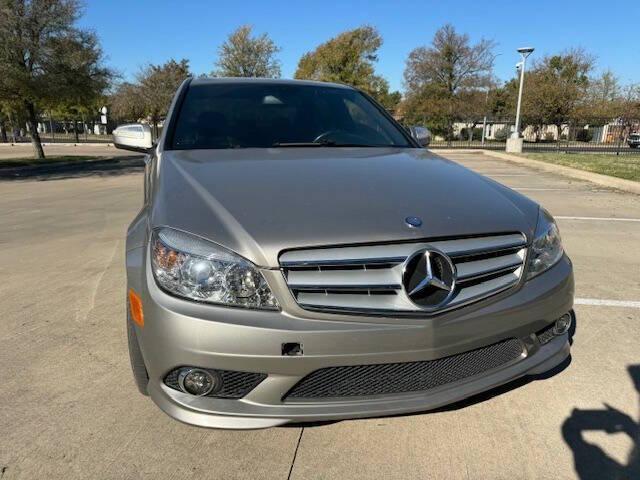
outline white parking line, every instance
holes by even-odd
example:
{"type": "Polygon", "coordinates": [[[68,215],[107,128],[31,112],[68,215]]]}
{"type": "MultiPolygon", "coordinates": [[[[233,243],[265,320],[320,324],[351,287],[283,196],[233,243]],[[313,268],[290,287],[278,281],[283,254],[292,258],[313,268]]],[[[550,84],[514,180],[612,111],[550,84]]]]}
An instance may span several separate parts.
{"type": "Polygon", "coordinates": [[[629,218],[607,217],[591,217],[569,216],[554,216],[555,219],[571,220],[594,221],[606,221],[629,222],[640,222],[640,218],[629,218]]]}
{"type": "Polygon", "coordinates": [[[613,300],[601,299],[579,298],[574,298],[574,304],[579,305],[604,306],[617,307],[632,308],[636,308],[640,309],[640,301],[629,301],[613,300]]]}

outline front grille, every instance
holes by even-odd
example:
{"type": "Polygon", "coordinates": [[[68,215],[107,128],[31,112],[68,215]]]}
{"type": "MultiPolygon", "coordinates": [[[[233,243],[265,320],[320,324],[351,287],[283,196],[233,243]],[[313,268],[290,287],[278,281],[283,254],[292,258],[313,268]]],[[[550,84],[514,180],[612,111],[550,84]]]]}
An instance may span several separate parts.
{"type": "MultiPolygon", "coordinates": [[[[265,373],[257,373],[234,371],[202,369],[218,373],[222,380],[222,386],[220,390],[212,392],[206,396],[220,398],[235,399],[242,398],[267,377],[265,373]]],[[[171,371],[164,379],[164,383],[171,388],[181,391],[180,387],[178,383],[178,378],[181,367],[171,371]]]]}
{"type": "Polygon", "coordinates": [[[393,394],[425,391],[470,378],[515,361],[523,356],[523,344],[518,339],[510,339],[505,341],[464,353],[430,361],[368,365],[330,367],[318,370],[306,376],[285,395],[285,400],[289,398],[294,399],[333,398],[393,394]]]}
{"type": "Polygon", "coordinates": [[[301,307],[310,310],[331,311],[376,314],[424,312],[409,299],[402,285],[402,278],[404,263],[408,257],[418,250],[429,247],[440,250],[450,257],[456,269],[456,287],[454,295],[443,309],[447,309],[480,300],[516,285],[521,277],[526,256],[526,238],[521,234],[511,234],[427,242],[386,244],[292,250],[281,253],[279,260],[290,290],[301,307]]]}

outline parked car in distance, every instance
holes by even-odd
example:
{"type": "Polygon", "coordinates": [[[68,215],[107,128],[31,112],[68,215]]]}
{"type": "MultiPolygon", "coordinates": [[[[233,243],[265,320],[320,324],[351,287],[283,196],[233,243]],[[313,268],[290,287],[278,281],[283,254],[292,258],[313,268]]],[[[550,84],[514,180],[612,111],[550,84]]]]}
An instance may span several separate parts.
{"type": "Polygon", "coordinates": [[[159,140],[153,145],[148,125],[119,126],[114,135],[118,147],[145,153],[144,199],[142,208],[131,224],[126,235],[127,326],[131,364],[137,388],[169,415],[188,424],[219,428],[260,428],[290,423],[388,415],[427,410],[460,400],[526,375],[537,375],[556,367],[568,357],[574,287],[572,265],[563,249],[558,229],[550,214],[533,201],[500,184],[421,148],[425,136],[414,128],[415,139],[369,96],[348,86],[304,81],[199,78],[186,80],[177,91],[159,140]]]}
{"type": "Polygon", "coordinates": [[[638,148],[639,145],[640,147],[640,133],[633,133],[635,134],[630,134],[627,140],[627,144],[628,144],[630,148],[638,148]]]}

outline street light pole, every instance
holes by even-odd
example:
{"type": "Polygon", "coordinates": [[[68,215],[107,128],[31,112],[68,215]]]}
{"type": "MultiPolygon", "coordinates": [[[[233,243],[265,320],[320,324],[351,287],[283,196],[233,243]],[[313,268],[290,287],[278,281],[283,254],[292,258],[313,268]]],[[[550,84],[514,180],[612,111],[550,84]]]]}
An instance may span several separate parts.
{"type": "Polygon", "coordinates": [[[521,103],[523,91],[524,78],[525,72],[526,59],[535,49],[531,47],[524,47],[517,50],[521,55],[522,59],[520,71],[520,76],[519,89],[516,114],[515,129],[512,135],[512,138],[520,138],[520,121],[521,103]]]}
{"type": "Polygon", "coordinates": [[[489,90],[489,86],[486,91],[485,104],[483,122],[482,133],[481,142],[481,146],[484,147],[485,143],[486,132],[487,114],[486,116],[487,110],[488,100],[489,90]]]}

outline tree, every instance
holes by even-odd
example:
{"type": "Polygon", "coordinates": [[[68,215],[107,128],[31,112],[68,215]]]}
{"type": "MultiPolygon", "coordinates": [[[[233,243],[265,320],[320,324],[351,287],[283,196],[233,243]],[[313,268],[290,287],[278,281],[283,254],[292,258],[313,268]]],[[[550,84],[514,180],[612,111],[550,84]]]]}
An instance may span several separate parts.
{"type": "Polygon", "coordinates": [[[621,88],[621,107],[623,112],[619,113],[629,119],[634,119],[637,121],[640,117],[640,83],[632,83],[621,88]]]}
{"type": "Polygon", "coordinates": [[[7,107],[0,102],[0,142],[4,143],[8,143],[7,127],[9,120],[9,113],[7,107]]]}
{"type": "Polygon", "coordinates": [[[377,99],[383,107],[389,111],[393,113],[397,110],[402,100],[402,95],[399,91],[395,91],[389,92],[387,88],[387,90],[383,92],[378,92],[377,99]]]}
{"type": "Polygon", "coordinates": [[[485,90],[492,84],[492,72],[495,56],[493,52],[495,44],[492,40],[481,39],[477,44],[472,44],[467,34],[458,34],[452,25],[446,24],[435,33],[431,46],[418,47],[409,53],[404,74],[408,102],[407,109],[417,108],[423,116],[433,117],[434,122],[438,128],[444,127],[447,138],[453,139],[453,123],[456,118],[457,109],[464,104],[464,100],[471,92],[485,90]]]}
{"type": "Polygon", "coordinates": [[[497,86],[489,90],[487,100],[487,114],[491,116],[493,120],[510,120],[516,109],[517,94],[515,88],[515,83],[511,81],[506,84],[501,86],[497,86]]]}
{"type": "Polygon", "coordinates": [[[240,27],[230,34],[227,40],[219,47],[218,52],[217,69],[212,74],[223,77],[246,77],[279,78],[281,74],[280,63],[274,56],[281,50],[269,37],[266,33],[252,37],[252,28],[249,24],[240,27]]]}
{"type": "MultiPolygon", "coordinates": [[[[134,99],[140,98],[144,107],[144,112],[152,124],[154,129],[154,136],[158,136],[157,124],[167,113],[175,92],[179,86],[190,74],[188,60],[183,59],[178,62],[171,58],[169,61],[162,65],[149,65],[140,72],[138,76],[138,89],[139,93],[131,92],[134,99]]],[[[133,105],[130,107],[137,107],[137,105],[133,105]]]]}
{"type": "Polygon", "coordinates": [[[375,74],[374,63],[378,60],[377,53],[383,42],[382,38],[376,29],[370,26],[364,26],[344,32],[318,46],[314,51],[305,53],[299,61],[294,77],[298,79],[305,79],[346,84],[360,89],[371,95],[387,108],[394,109],[401,97],[399,92],[389,92],[388,82],[380,76],[375,74]]]}
{"type": "Polygon", "coordinates": [[[5,101],[0,101],[0,122],[2,129],[2,133],[0,134],[3,142],[7,142],[10,134],[12,143],[17,141],[16,135],[17,125],[23,125],[25,121],[24,114],[24,109],[20,108],[15,102],[5,101]]]}
{"type": "Polygon", "coordinates": [[[482,123],[484,117],[488,112],[489,90],[474,90],[471,89],[460,92],[456,102],[457,106],[456,110],[458,119],[466,124],[466,131],[469,141],[473,141],[473,133],[476,126],[482,123]]]}
{"type": "MultiPolygon", "coordinates": [[[[572,49],[560,54],[547,56],[533,63],[531,71],[525,74],[525,82],[522,107],[523,111],[523,116],[529,123],[540,124],[551,124],[556,126],[559,136],[564,123],[577,114],[578,109],[584,100],[589,86],[589,76],[594,66],[594,59],[582,49],[572,49]]],[[[512,89],[515,96],[515,78],[512,89]]]]}
{"type": "Polygon", "coordinates": [[[37,117],[39,109],[46,105],[61,104],[85,104],[103,92],[111,77],[111,72],[102,65],[102,55],[96,36],[92,33],[75,27],[80,11],[78,0],[0,0],[0,89],[0,101],[7,101],[18,105],[24,110],[36,158],[45,158],[38,132],[37,117]]]}
{"type": "Polygon", "coordinates": [[[140,85],[127,82],[123,82],[117,86],[114,92],[109,98],[108,102],[110,106],[111,116],[115,119],[122,121],[128,121],[135,122],[144,117],[146,113],[144,101],[141,90],[140,85]]]}
{"type": "Polygon", "coordinates": [[[595,101],[610,102],[614,102],[620,99],[622,91],[619,80],[611,70],[606,70],[600,76],[590,80],[587,90],[587,95],[595,101]]]}

